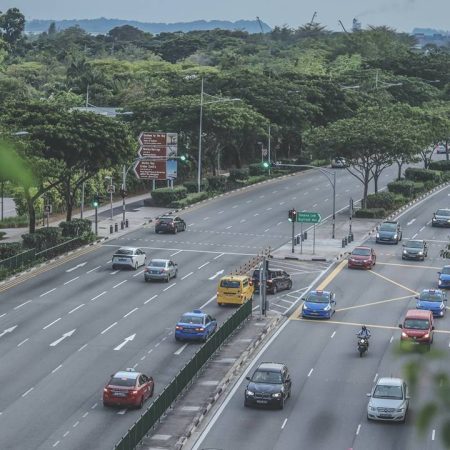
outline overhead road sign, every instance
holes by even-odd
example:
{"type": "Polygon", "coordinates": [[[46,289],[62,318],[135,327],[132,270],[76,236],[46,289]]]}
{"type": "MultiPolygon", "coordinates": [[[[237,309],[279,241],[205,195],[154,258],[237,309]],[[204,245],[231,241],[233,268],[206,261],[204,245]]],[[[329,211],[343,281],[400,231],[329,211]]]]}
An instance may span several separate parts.
{"type": "Polygon", "coordinates": [[[304,223],[319,223],[321,219],[321,215],[319,213],[315,212],[301,211],[297,211],[297,222],[304,223]]]}

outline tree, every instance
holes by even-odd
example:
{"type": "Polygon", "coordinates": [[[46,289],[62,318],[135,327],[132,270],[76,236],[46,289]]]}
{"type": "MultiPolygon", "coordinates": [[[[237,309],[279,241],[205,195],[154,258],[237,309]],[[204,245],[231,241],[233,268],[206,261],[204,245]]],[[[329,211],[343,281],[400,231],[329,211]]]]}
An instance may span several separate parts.
{"type": "Polygon", "coordinates": [[[12,47],[21,39],[25,26],[25,18],[23,14],[16,8],[10,8],[4,13],[0,15],[0,29],[2,30],[1,35],[4,40],[12,47]]]}

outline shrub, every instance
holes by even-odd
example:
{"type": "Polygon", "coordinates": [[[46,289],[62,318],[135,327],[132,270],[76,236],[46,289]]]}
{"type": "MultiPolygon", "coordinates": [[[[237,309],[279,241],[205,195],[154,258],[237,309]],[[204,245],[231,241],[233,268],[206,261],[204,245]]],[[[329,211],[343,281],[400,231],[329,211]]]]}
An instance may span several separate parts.
{"type": "Polygon", "coordinates": [[[178,186],[172,189],[170,188],[159,188],[152,191],[152,198],[154,202],[155,206],[164,206],[166,207],[172,203],[176,201],[187,197],[187,189],[183,186],[178,186]]]}
{"type": "Polygon", "coordinates": [[[240,169],[230,169],[230,172],[229,179],[234,181],[239,180],[246,180],[249,176],[249,168],[242,168],[240,169]]]}
{"type": "Polygon", "coordinates": [[[39,251],[55,246],[61,242],[61,229],[58,227],[49,227],[47,228],[41,228],[35,231],[37,232],[31,234],[29,233],[22,235],[23,242],[24,248],[36,248],[37,251],[39,251]]]}
{"type": "Polygon", "coordinates": [[[439,160],[437,161],[432,161],[429,165],[429,169],[431,170],[450,171],[450,160],[439,160]]]}
{"type": "Polygon", "coordinates": [[[22,252],[23,250],[22,244],[19,242],[12,242],[10,243],[4,243],[0,245],[0,260],[3,260],[22,252]]]}
{"type": "Polygon", "coordinates": [[[440,172],[432,170],[426,169],[414,168],[408,167],[405,171],[405,178],[414,181],[433,181],[439,184],[441,176],[440,172]]]}
{"type": "Polygon", "coordinates": [[[406,197],[412,197],[414,193],[415,185],[416,183],[410,180],[399,180],[401,181],[397,181],[389,183],[388,184],[388,191],[394,194],[400,194],[406,197]]]}
{"type": "Polygon", "coordinates": [[[0,221],[0,228],[16,228],[27,227],[29,222],[28,216],[24,215],[23,216],[7,217],[0,221]]]}
{"type": "Polygon", "coordinates": [[[183,185],[187,190],[188,193],[196,193],[198,190],[198,185],[197,181],[185,181],[183,184],[183,185]]]}
{"type": "Polygon", "coordinates": [[[6,234],[6,232],[1,232],[0,230],[0,240],[2,240],[6,234]]]}
{"type": "Polygon", "coordinates": [[[318,167],[325,166],[329,165],[329,160],[325,159],[317,159],[319,160],[314,160],[310,162],[310,165],[318,167]]]}
{"type": "Polygon", "coordinates": [[[232,180],[228,179],[227,182],[226,187],[226,191],[229,191],[241,188],[245,186],[245,181],[239,180],[232,180]]]}
{"type": "Polygon", "coordinates": [[[374,208],[370,209],[360,209],[356,210],[355,215],[355,217],[360,218],[382,218],[386,217],[386,210],[383,208],[374,208]]]}
{"type": "Polygon", "coordinates": [[[267,173],[267,169],[263,167],[261,163],[253,163],[248,166],[249,174],[251,176],[261,175],[267,173]]]}
{"type": "Polygon", "coordinates": [[[221,192],[225,191],[227,182],[227,177],[225,176],[219,175],[221,176],[212,176],[207,178],[208,186],[208,191],[221,192]]]}
{"type": "Polygon", "coordinates": [[[379,192],[379,193],[368,195],[367,202],[367,209],[372,209],[379,208],[387,210],[393,209],[395,205],[395,195],[390,192],[379,192]]]}
{"type": "Polygon", "coordinates": [[[255,184],[268,179],[269,178],[265,175],[260,175],[258,176],[254,176],[250,177],[246,180],[245,181],[245,185],[250,185],[255,184]]]}
{"type": "Polygon", "coordinates": [[[205,191],[201,191],[203,192],[197,193],[188,194],[186,198],[172,202],[169,207],[178,208],[182,208],[187,206],[209,198],[209,193],[205,191]]]}
{"type": "Polygon", "coordinates": [[[85,233],[91,232],[92,226],[92,222],[88,219],[78,219],[78,218],[68,222],[62,222],[58,225],[62,230],[62,237],[75,237],[83,235],[85,233]]]}

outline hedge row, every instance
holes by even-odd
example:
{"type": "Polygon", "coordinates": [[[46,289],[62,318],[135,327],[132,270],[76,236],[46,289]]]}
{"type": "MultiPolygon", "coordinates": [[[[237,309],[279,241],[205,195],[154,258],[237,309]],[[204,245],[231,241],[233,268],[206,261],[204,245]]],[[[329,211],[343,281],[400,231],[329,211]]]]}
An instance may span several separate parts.
{"type": "Polygon", "coordinates": [[[355,217],[360,218],[382,218],[386,217],[387,213],[385,209],[383,208],[374,208],[372,209],[360,209],[356,210],[355,215],[355,217]]]}
{"type": "Polygon", "coordinates": [[[188,194],[187,197],[173,202],[169,205],[170,207],[179,209],[206,199],[210,197],[209,196],[208,192],[204,191],[203,192],[197,193],[188,194]]]}
{"type": "Polygon", "coordinates": [[[431,182],[439,183],[441,179],[441,174],[439,171],[426,169],[414,168],[409,167],[405,171],[405,178],[409,180],[420,182],[433,181],[431,182]]]}

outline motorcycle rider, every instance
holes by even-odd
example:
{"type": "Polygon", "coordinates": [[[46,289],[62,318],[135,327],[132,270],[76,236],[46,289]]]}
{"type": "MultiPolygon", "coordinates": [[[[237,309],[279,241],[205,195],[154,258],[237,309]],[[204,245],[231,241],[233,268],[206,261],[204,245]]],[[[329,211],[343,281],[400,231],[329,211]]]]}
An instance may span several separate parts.
{"type": "Polygon", "coordinates": [[[369,339],[371,335],[370,330],[369,331],[365,325],[364,326],[363,324],[361,329],[357,334],[358,338],[361,339],[366,339],[367,341],[367,345],[369,345],[369,339]]]}

